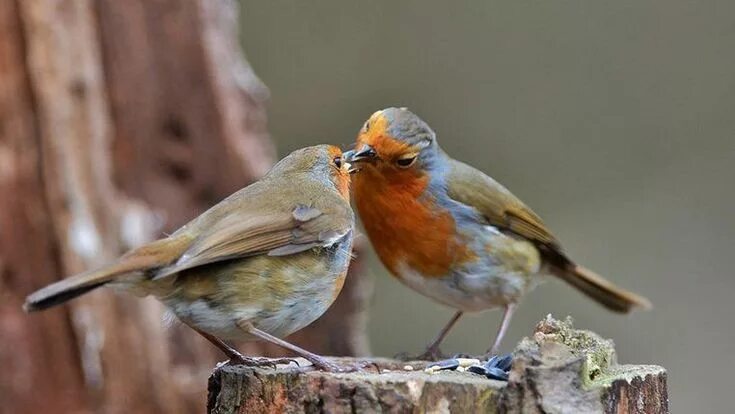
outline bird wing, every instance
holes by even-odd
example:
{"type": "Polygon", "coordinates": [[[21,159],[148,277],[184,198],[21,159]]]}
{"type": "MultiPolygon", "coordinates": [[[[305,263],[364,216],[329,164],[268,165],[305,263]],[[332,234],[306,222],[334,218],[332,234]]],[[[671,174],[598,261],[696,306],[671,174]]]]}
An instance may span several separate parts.
{"type": "Polygon", "coordinates": [[[474,208],[484,216],[488,223],[501,229],[506,230],[523,237],[538,244],[542,244],[560,252],[561,248],[558,240],[554,237],[538,215],[536,214],[508,190],[490,177],[478,170],[466,164],[455,160],[451,160],[451,167],[447,182],[447,188],[449,197],[456,201],[474,208]]]}
{"type": "Polygon", "coordinates": [[[173,265],[161,269],[153,279],[159,279],[187,269],[215,262],[263,254],[274,256],[289,255],[305,251],[314,247],[323,247],[330,246],[350,233],[353,227],[353,221],[349,206],[336,204],[328,210],[300,204],[288,212],[272,212],[264,214],[242,213],[230,213],[202,232],[173,265]]]}

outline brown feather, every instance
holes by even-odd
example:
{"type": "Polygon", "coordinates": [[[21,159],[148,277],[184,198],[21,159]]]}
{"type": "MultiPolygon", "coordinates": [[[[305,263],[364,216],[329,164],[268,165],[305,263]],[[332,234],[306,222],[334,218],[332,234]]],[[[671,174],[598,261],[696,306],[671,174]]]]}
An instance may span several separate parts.
{"type": "Polygon", "coordinates": [[[536,214],[504,187],[480,171],[458,161],[452,160],[452,169],[448,181],[448,191],[451,198],[476,209],[485,217],[489,224],[522,237],[534,243],[554,275],[562,279],[586,295],[612,311],[626,313],[637,307],[647,309],[651,307],[651,303],[646,298],[618,287],[590,270],[576,264],[564,253],[559,242],[536,214]]]}
{"type": "Polygon", "coordinates": [[[289,211],[268,213],[259,215],[252,212],[242,211],[233,212],[210,227],[203,228],[192,245],[175,264],[157,272],[155,279],[160,279],[191,268],[219,261],[245,257],[272,252],[276,255],[293,254],[327,242],[322,237],[326,233],[345,235],[352,229],[352,212],[345,203],[341,202],[319,208],[298,203],[289,211]]]}
{"type": "Polygon", "coordinates": [[[490,225],[512,232],[529,240],[556,248],[560,250],[559,242],[545,225],[541,218],[503,186],[482,172],[464,163],[451,159],[451,169],[447,181],[448,195],[453,199],[476,209],[483,215],[490,225]]]}
{"type": "Polygon", "coordinates": [[[111,265],[63,279],[35,292],[27,297],[23,308],[28,312],[42,310],[67,301],[98,287],[133,273],[142,273],[169,264],[179,256],[188,245],[188,240],[182,236],[162,239],[140,247],[129,252],[111,265]]]}
{"type": "Polygon", "coordinates": [[[652,308],[651,302],[646,298],[639,295],[616,286],[599,275],[588,269],[578,265],[572,267],[564,270],[556,269],[553,273],[586,295],[613,312],[628,313],[635,308],[648,309],[652,308]]]}
{"type": "Polygon", "coordinates": [[[298,150],[275,165],[264,178],[233,194],[196,218],[169,237],[151,243],[131,251],[109,266],[62,280],[29,295],[25,307],[28,311],[40,310],[66,301],[110,282],[126,282],[143,294],[166,284],[155,280],[189,269],[211,263],[267,253],[276,249],[281,253],[296,252],[332,241],[325,239],[325,235],[348,235],[354,226],[354,215],[349,205],[346,190],[350,182],[347,168],[334,169],[333,158],[341,155],[339,148],[328,146],[316,146],[298,150]],[[126,277],[131,274],[143,276],[140,280],[126,277]]]}

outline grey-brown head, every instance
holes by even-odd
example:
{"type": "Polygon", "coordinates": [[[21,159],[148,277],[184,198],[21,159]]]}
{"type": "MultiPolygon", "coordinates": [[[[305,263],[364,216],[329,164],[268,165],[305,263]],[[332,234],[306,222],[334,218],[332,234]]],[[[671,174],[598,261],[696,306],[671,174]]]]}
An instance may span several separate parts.
{"type": "Polygon", "coordinates": [[[398,108],[392,107],[375,112],[365,123],[359,133],[355,149],[345,153],[345,157],[349,162],[373,164],[380,163],[385,168],[407,169],[416,166],[429,167],[439,153],[435,132],[418,116],[406,108],[398,108]]]}

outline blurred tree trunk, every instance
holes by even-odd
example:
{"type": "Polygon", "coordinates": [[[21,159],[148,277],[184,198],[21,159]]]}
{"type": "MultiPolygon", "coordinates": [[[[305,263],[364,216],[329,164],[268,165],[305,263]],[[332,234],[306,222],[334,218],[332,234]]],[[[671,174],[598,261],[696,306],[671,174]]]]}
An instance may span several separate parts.
{"type": "MultiPolygon", "coordinates": [[[[274,149],[267,135],[264,104],[269,93],[242,56],[237,39],[236,3],[230,0],[0,0],[0,293],[0,362],[5,370],[0,377],[0,412],[201,412],[204,408],[207,376],[220,355],[196,335],[181,326],[164,328],[162,307],[150,298],[143,300],[106,291],[96,292],[62,307],[27,317],[20,308],[25,295],[59,278],[108,262],[125,250],[178,227],[230,193],[260,177],[274,161],[274,149]]],[[[325,318],[297,335],[296,341],[318,352],[343,355],[366,354],[364,310],[370,289],[365,279],[351,275],[342,296],[325,318]]],[[[264,352],[252,344],[244,351],[264,352]]]]}

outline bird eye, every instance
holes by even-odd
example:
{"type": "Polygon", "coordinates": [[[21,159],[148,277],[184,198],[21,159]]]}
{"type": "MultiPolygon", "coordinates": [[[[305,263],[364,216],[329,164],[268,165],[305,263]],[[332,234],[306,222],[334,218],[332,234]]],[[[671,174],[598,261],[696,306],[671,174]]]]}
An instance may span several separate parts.
{"type": "Polygon", "coordinates": [[[368,132],[370,127],[370,123],[368,120],[364,125],[363,130],[364,132],[368,132]]]}
{"type": "Polygon", "coordinates": [[[417,157],[416,155],[398,159],[396,162],[397,165],[402,168],[407,168],[411,166],[415,161],[417,157]]]}
{"type": "Polygon", "coordinates": [[[335,165],[339,170],[342,166],[342,157],[340,156],[338,156],[333,159],[334,166],[335,165]]]}

